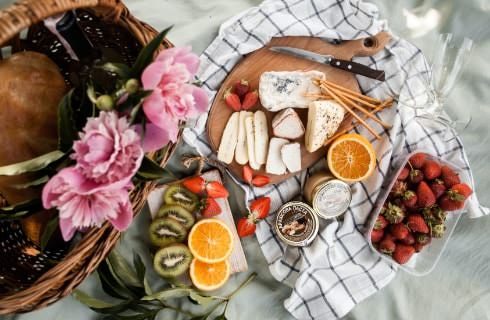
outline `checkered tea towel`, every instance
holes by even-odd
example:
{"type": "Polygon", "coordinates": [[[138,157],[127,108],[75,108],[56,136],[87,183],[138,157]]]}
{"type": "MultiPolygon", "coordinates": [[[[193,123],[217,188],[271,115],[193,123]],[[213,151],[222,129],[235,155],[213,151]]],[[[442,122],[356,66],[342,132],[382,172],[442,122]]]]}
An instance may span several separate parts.
{"type": "MultiPolygon", "coordinates": [[[[363,77],[357,77],[363,92],[371,96],[382,99],[392,96],[405,103],[382,112],[379,116],[382,120],[393,125],[392,130],[385,130],[374,122],[369,122],[383,138],[379,141],[372,139],[378,161],[375,173],[365,181],[352,185],[352,204],[342,220],[330,223],[322,222],[318,236],[309,247],[299,248],[287,246],[276,237],[273,226],[274,213],[265,221],[259,224],[256,235],[271,272],[276,279],[292,287],[292,294],[284,303],[286,309],[297,319],[337,319],[349,312],[355,305],[387,284],[395,276],[396,268],[378,257],[369,247],[364,235],[366,221],[373,208],[379,194],[403,156],[414,150],[423,149],[458,165],[472,178],[467,158],[459,137],[449,141],[443,136],[444,128],[422,126],[414,118],[416,113],[405,105],[424,103],[429,68],[421,51],[406,41],[394,36],[386,48],[373,57],[354,58],[355,61],[386,72],[386,82],[379,82],[363,77]]],[[[374,35],[387,28],[386,22],[379,19],[376,6],[357,0],[266,0],[259,7],[255,7],[228,21],[221,28],[218,36],[203,54],[199,76],[210,96],[214,97],[222,82],[237,63],[247,54],[260,48],[269,42],[272,37],[289,36],[309,36],[342,40],[362,38],[374,35]]],[[[271,196],[274,212],[284,203],[297,196],[308,172],[305,172],[282,183],[268,187],[251,189],[242,184],[249,200],[255,197],[271,196]]],[[[194,127],[185,130],[183,139],[204,155],[213,156],[204,131],[207,114],[198,119],[194,127]]],[[[474,194],[470,202],[468,215],[477,217],[488,214],[489,210],[480,206],[474,194]]],[[[371,137],[364,128],[357,128],[356,132],[371,137]]]]}

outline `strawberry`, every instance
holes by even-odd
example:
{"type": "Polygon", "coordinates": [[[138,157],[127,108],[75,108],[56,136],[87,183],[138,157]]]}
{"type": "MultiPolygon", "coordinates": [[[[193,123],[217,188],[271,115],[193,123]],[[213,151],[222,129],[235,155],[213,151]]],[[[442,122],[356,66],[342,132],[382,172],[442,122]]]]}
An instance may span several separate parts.
{"type": "Polygon", "coordinates": [[[415,249],[413,246],[409,245],[401,244],[402,243],[398,244],[397,244],[392,256],[395,261],[400,264],[404,264],[410,260],[411,256],[415,253],[415,249]]]}
{"type": "Polygon", "coordinates": [[[270,179],[268,176],[262,175],[256,175],[252,180],[252,182],[253,186],[260,187],[262,187],[269,184],[270,183],[270,179]]]}
{"type": "Polygon", "coordinates": [[[421,181],[423,182],[420,182],[417,188],[418,205],[423,208],[431,206],[435,204],[436,203],[436,199],[434,194],[428,185],[425,181],[421,181]]]}
{"type": "Polygon", "coordinates": [[[405,238],[400,241],[402,243],[408,245],[413,245],[415,243],[415,239],[413,235],[410,232],[405,238]]]}
{"type": "Polygon", "coordinates": [[[393,224],[400,223],[405,218],[405,214],[404,210],[400,207],[391,203],[388,203],[388,205],[386,209],[383,214],[386,219],[391,223],[393,224]]]}
{"type": "Polygon", "coordinates": [[[406,223],[408,228],[413,232],[417,232],[422,233],[424,234],[429,233],[429,228],[422,215],[418,214],[412,214],[408,216],[407,221],[406,223]]]}
{"type": "Polygon", "coordinates": [[[417,196],[414,191],[409,190],[405,192],[402,197],[402,202],[404,206],[411,209],[416,208],[417,202],[417,196]]]}
{"type": "Polygon", "coordinates": [[[381,230],[385,228],[389,224],[385,217],[379,214],[374,225],[374,230],[381,230]]]}
{"type": "Polygon", "coordinates": [[[222,212],[221,208],[214,198],[207,197],[205,201],[205,204],[203,210],[201,211],[201,215],[206,218],[210,218],[218,215],[222,212]]]}
{"type": "Polygon", "coordinates": [[[422,214],[424,218],[427,223],[434,222],[443,223],[446,219],[446,217],[447,213],[443,210],[442,210],[437,204],[432,206],[425,208],[422,210],[422,214]]]}
{"type": "Polygon", "coordinates": [[[384,231],[382,229],[378,230],[374,229],[371,232],[371,241],[372,243],[376,243],[380,242],[384,235],[384,231]]]}
{"type": "Polygon", "coordinates": [[[400,197],[404,194],[407,189],[407,185],[405,182],[397,180],[394,184],[391,190],[391,192],[392,196],[396,197],[400,197]]]}
{"type": "Polygon", "coordinates": [[[450,194],[455,194],[463,196],[464,200],[466,200],[473,192],[473,190],[465,183],[460,183],[452,186],[448,192],[450,194]]]}
{"type": "Polygon", "coordinates": [[[183,181],[182,185],[183,184],[185,188],[186,188],[193,193],[197,194],[201,194],[205,189],[206,182],[201,176],[197,176],[195,177],[189,178],[183,181]]]}
{"type": "Polygon", "coordinates": [[[250,205],[250,210],[251,214],[254,219],[255,220],[260,219],[264,219],[269,213],[271,204],[271,200],[270,197],[264,197],[254,200],[250,205]]]}
{"type": "Polygon", "coordinates": [[[424,178],[423,172],[420,170],[416,169],[412,169],[410,172],[409,177],[409,182],[411,182],[413,184],[417,184],[421,182],[424,178]]]}
{"type": "Polygon", "coordinates": [[[253,219],[247,218],[240,218],[237,225],[237,231],[239,236],[243,238],[251,235],[255,233],[256,228],[256,224],[254,223],[253,219]]]}
{"type": "Polygon", "coordinates": [[[388,235],[384,235],[386,236],[379,242],[379,248],[380,252],[387,254],[392,254],[396,247],[396,245],[392,237],[388,235]]]}
{"type": "Polygon", "coordinates": [[[241,107],[241,102],[239,96],[236,94],[231,92],[231,88],[228,88],[225,93],[224,95],[224,99],[226,103],[232,110],[236,111],[240,111],[242,106],[241,107]]]}
{"type": "Polygon", "coordinates": [[[456,184],[460,184],[460,180],[459,176],[454,170],[447,166],[442,166],[441,169],[441,177],[445,184],[447,188],[449,188],[456,184]]]}
{"type": "Polygon", "coordinates": [[[254,107],[257,103],[259,98],[257,90],[253,90],[255,91],[248,92],[243,99],[242,105],[242,109],[244,110],[248,110],[254,107]]]}
{"type": "Polygon", "coordinates": [[[242,175],[243,179],[247,184],[251,185],[252,183],[253,175],[253,171],[249,165],[244,165],[242,171],[242,175]]]}
{"type": "Polygon", "coordinates": [[[250,89],[249,82],[246,80],[243,79],[234,84],[233,90],[235,94],[237,94],[240,99],[243,99],[250,89]]]}
{"type": "Polygon", "coordinates": [[[431,242],[431,238],[430,235],[426,234],[418,233],[416,234],[415,235],[415,239],[416,243],[420,243],[420,244],[425,246],[431,242]]]}
{"type": "Polygon", "coordinates": [[[226,189],[220,182],[214,181],[212,182],[208,182],[205,187],[207,192],[208,196],[212,198],[226,198],[229,196],[229,192],[226,189]]]}
{"type": "Polygon", "coordinates": [[[441,167],[438,162],[431,160],[427,160],[429,161],[426,161],[424,166],[423,169],[424,177],[429,180],[432,180],[439,177],[441,174],[441,167]]]}
{"type": "Polygon", "coordinates": [[[430,187],[434,194],[437,199],[441,197],[444,193],[446,191],[446,187],[441,179],[435,179],[430,185],[430,187]]]}
{"type": "Polygon", "coordinates": [[[444,223],[434,223],[430,225],[431,235],[434,238],[439,238],[443,237],[444,233],[445,233],[446,227],[444,223]]]}
{"type": "Polygon", "coordinates": [[[409,168],[405,167],[400,171],[400,172],[397,178],[397,180],[403,181],[406,180],[409,175],[409,170],[410,172],[409,168]]]}
{"type": "Polygon", "coordinates": [[[407,226],[402,223],[399,223],[392,225],[390,231],[394,238],[398,240],[402,240],[406,238],[410,232],[410,231],[407,227],[407,226]]]}
{"type": "Polygon", "coordinates": [[[412,155],[409,160],[409,164],[412,165],[410,166],[416,169],[420,169],[424,166],[426,159],[426,154],[424,153],[417,153],[413,155],[412,155]]]}
{"type": "MultiPolygon", "coordinates": [[[[462,209],[464,206],[464,200],[458,200],[453,198],[455,197],[450,195],[446,194],[439,199],[439,205],[443,210],[450,211],[454,211],[462,209]]],[[[463,196],[461,195],[457,195],[462,198],[463,196]]]]}

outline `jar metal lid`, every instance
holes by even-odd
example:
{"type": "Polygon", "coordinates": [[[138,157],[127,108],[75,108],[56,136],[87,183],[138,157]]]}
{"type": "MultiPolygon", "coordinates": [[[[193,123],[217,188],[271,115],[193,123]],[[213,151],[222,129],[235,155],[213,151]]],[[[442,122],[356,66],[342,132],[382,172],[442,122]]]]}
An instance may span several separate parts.
{"type": "Polygon", "coordinates": [[[346,212],[350,204],[352,197],[351,187],[346,183],[340,180],[334,179],[321,184],[315,188],[312,203],[313,208],[320,217],[324,219],[329,219],[337,217],[346,212]]]}
{"type": "Polygon", "coordinates": [[[285,203],[277,212],[275,224],[276,233],[280,239],[289,245],[294,246],[306,246],[311,243],[318,233],[319,227],[319,222],[318,217],[310,206],[305,203],[297,201],[285,203]]]}

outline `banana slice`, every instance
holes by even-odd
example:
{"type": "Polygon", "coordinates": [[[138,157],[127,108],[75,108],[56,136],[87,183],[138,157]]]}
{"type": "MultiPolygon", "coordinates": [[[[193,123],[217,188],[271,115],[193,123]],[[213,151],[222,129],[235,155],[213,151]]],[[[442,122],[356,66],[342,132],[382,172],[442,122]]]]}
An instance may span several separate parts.
{"type": "Polygon", "coordinates": [[[239,121],[239,112],[235,112],[230,117],[224,131],[219,148],[218,153],[218,160],[219,160],[225,163],[230,164],[233,160],[238,139],[239,121]]]}
{"type": "Polygon", "coordinates": [[[254,127],[255,149],[255,161],[260,165],[265,164],[267,159],[268,144],[269,140],[267,119],[265,113],[262,111],[257,111],[254,115],[254,127]]]}
{"type": "Polygon", "coordinates": [[[235,154],[235,159],[238,164],[245,165],[249,160],[247,141],[247,137],[245,125],[245,118],[252,116],[253,112],[240,111],[239,120],[239,124],[238,139],[235,154]]]}
{"type": "Polygon", "coordinates": [[[250,115],[245,118],[246,139],[247,141],[247,146],[249,162],[251,168],[255,170],[259,170],[261,166],[261,165],[256,162],[255,157],[255,152],[254,121],[254,116],[250,115]]]}

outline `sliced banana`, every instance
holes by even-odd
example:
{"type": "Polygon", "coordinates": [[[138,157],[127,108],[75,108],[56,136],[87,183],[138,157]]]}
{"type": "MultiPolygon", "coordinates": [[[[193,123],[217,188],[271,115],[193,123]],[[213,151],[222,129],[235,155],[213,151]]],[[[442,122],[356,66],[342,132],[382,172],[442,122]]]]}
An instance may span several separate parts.
{"type": "Polygon", "coordinates": [[[249,162],[250,167],[255,170],[259,170],[261,166],[261,165],[256,162],[255,157],[255,149],[254,120],[254,116],[250,115],[245,118],[246,139],[247,141],[247,146],[249,162]]]}
{"type": "Polygon", "coordinates": [[[265,113],[262,111],[257,111],[254,115],[254,127],[255,149],[255,161],[260,165],[265,164],[267,159],[268,144],[269,140],[267,119],[265,113]]]}
{"type": "Polygon", "coordinates": [[[253,115],[253,112],[244,111],[240,111],[239,120],[239,124],[238,139],[236,148],[235,153],[235,159],[238,164],[245,165],[249,160],[247,141],[247,137],[245,125],[245,119],[253,115]]]}
{"type": "Polygon", "coordinates": [[[219,160],[225,163],[230,164],[233,160],[238,139],[239,121],[239,112],[234,112],[229,119],[222,136],[221,141],[218,152],[218,160],[219,160]]]}

